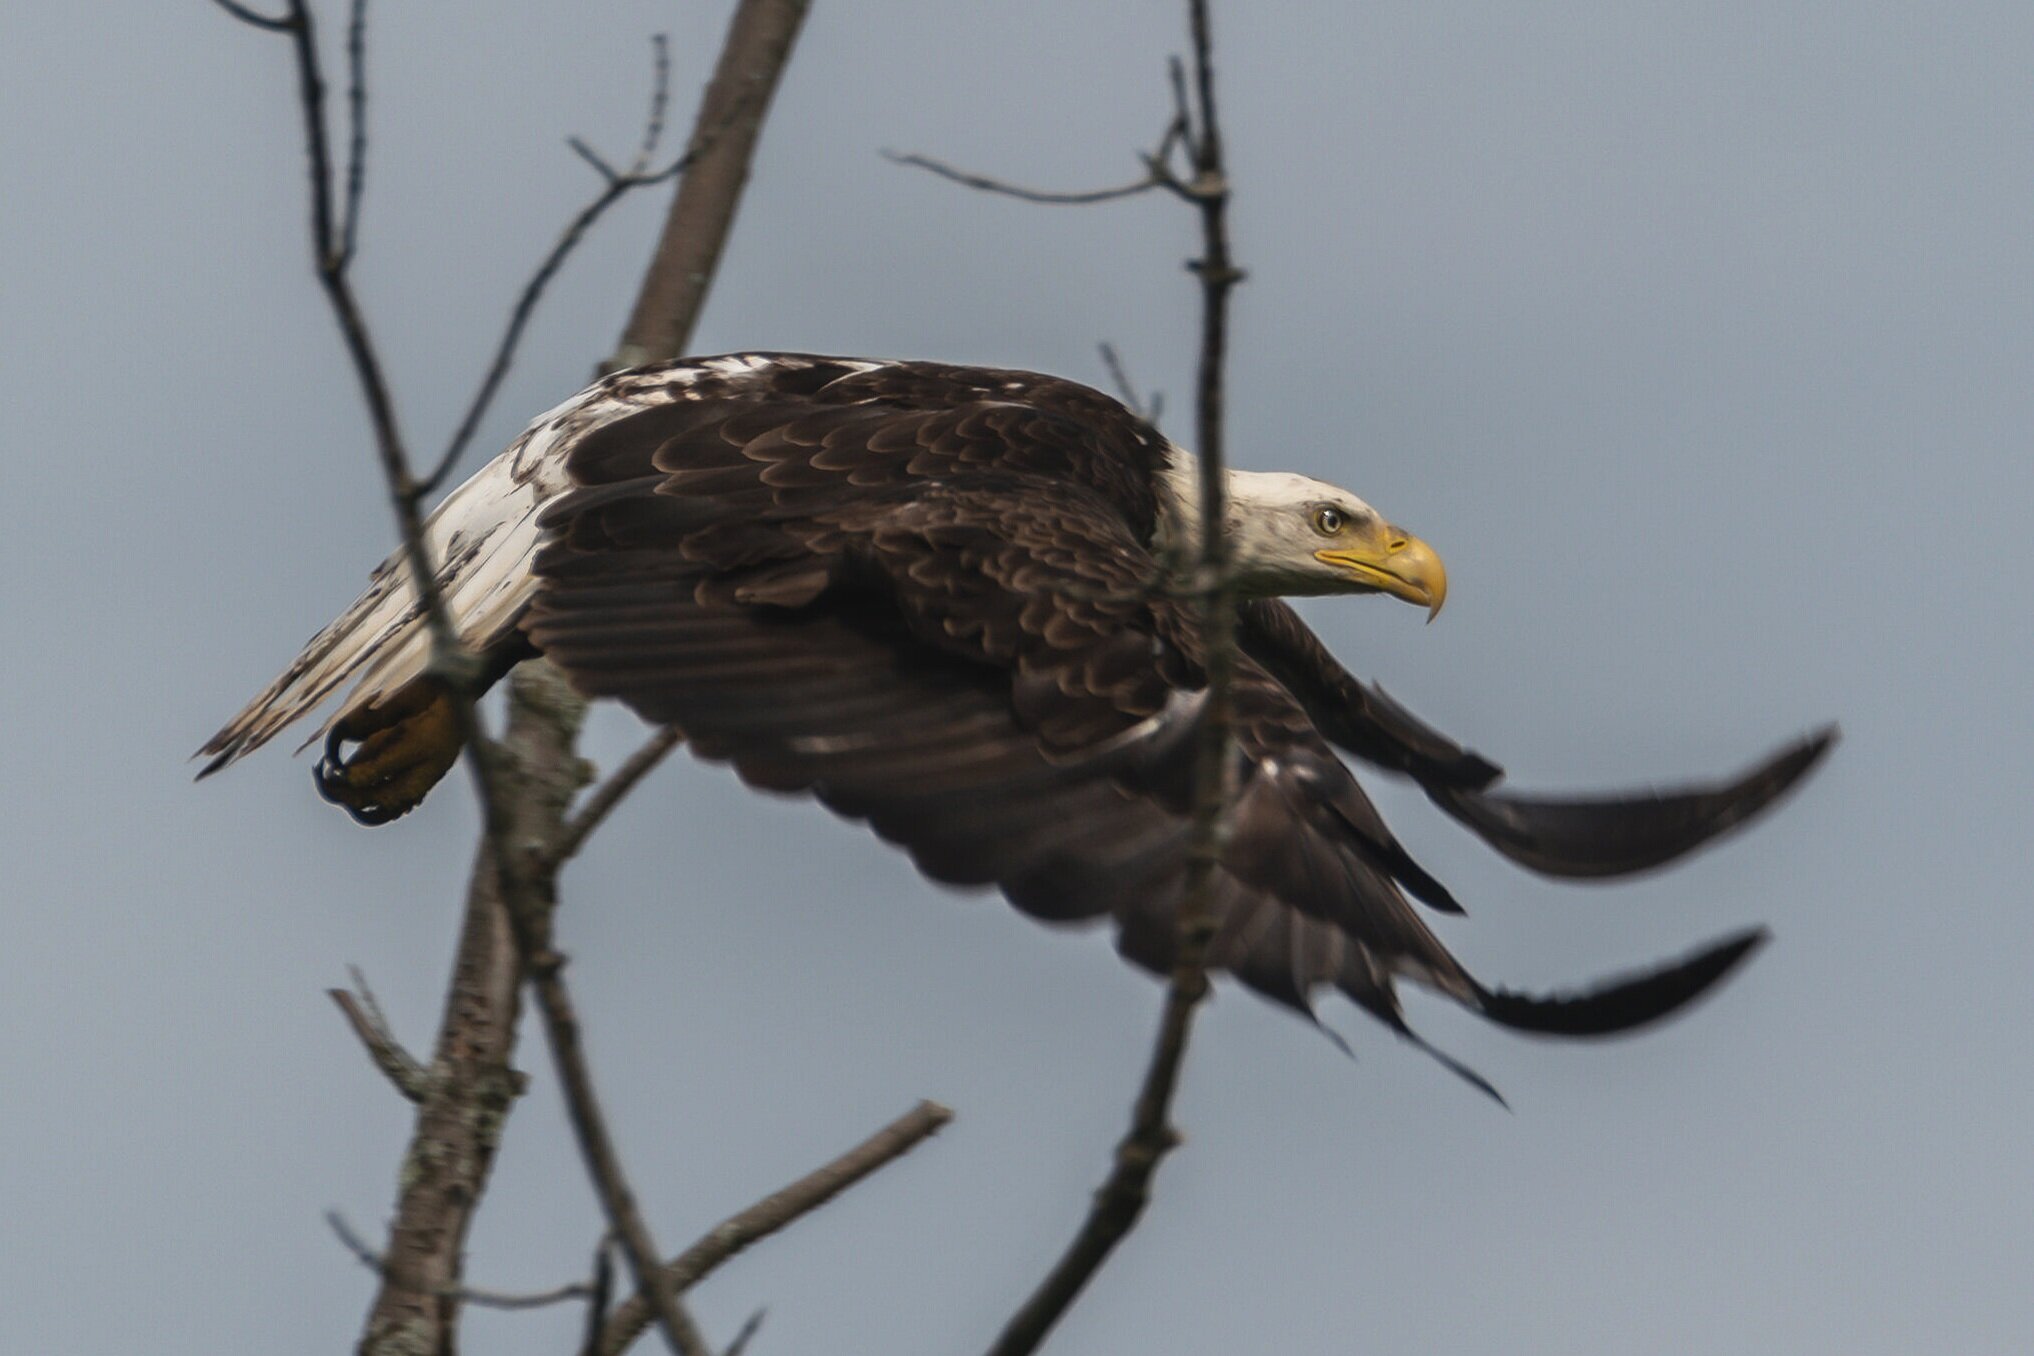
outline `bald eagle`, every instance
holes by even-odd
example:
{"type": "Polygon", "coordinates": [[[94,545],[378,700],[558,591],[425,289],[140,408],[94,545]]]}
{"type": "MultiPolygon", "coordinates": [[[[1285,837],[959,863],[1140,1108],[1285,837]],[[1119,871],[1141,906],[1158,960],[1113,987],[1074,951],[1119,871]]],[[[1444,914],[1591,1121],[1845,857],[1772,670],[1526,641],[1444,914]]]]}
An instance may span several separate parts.
{"type": "MultiPolygon", "coordinates": [[[[587,696],[615,698],[761,789],[809,795],[907,850],[923,873],[950,886],[995,886],[1023,912],[1054,923],[1113,918],[1122,954],[1159,973],[1171,964],[1189,831],[1193,733],[1205,707],[1204,648],[1194,605],[1169,585],[1198,546],[1198,463],[1115,400],[1077,383],[1034,373],[920,362],[755,353],[665,363],[611,375],[547,413],[439,507],[426,529],[440,589],[460,636],[497,678],[521,659],[543,653],[587,696]]],[[[1251,989],[1311,1017],[1314,993],[1330,985],[1411,1041],[1393,985],[1410,978],[1507,1027],[1572,1037],[1618,1032],[1667,1016],[1710,988],[1764,939],[1760,928],[1725,936],[1681,960],[1580,993],[1537,997],[1485,986],[1442,945],[1406,898],[1455,913],[1458,903],[1395,839],[1335,750],[1413,778],[1439,807],[1514,862],[1555,877],[1609,877],[1663,864],[1766,808],[1830,747],[1833,728],[1791,745],[1727,784],[1667,793],[1557,800],[1493,792],[1500,771],[1348,674],[1279,596],[1378,592],[1437,612],[1447,581],[1438,555],[1349,492],[1302,476],[1229,471],[1227,523],[1240,593],[1233,829],[1222,849],[1211,961],[1251,989]]],[[[353,683],[326,724],[317,787],[366,824],[406,814],[457,759],[458,741],[405,564],[391,557],[364,595],[201,749],[207,775],[236,760],[353,683]]]]}

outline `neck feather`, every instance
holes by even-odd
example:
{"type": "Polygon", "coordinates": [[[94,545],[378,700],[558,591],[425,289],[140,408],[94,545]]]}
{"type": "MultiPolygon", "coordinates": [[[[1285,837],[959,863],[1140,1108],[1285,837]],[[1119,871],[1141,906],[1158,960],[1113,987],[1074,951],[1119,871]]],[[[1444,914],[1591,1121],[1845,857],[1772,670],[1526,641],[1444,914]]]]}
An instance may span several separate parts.
{"type": "Polygon", "coordinates": [[[1157,485],[1159,507],[1155,548],[1178,563],[1174,568],[1186,568],[1198,553],[1201,539],[1202,515],[1201,461],[1196,455],[1176,445],[1168,445],[1166,460],[1159,473],[1157,485]]]}
{"type": "MultiPolygon", "coordinates": [[[[1183,583],[1198,564],[1202,534],[1202,463],[1195,454],[1173,445],[1158,480],[1159,512],[1155,548],[1183,583]]],[[[1268,526],[1263,520],[1259,482],[1270,482],[1277,477],[1225,468],[1224,527],[1231,548],[1235,582],[1241,593],[1271,592],[1269,579],[1259,580],[1268,526]]]]}

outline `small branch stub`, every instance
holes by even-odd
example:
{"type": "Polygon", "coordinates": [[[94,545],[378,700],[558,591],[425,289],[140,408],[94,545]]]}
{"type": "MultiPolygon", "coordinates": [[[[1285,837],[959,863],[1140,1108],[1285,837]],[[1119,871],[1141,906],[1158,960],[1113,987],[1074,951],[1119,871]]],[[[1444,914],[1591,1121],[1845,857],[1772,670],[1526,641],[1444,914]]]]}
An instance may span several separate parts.
{"type": "Polygon", "coordinates": [[[394,1037],[384,1014],[358,967],[348,967],[354,990],[335,988],[327,991],[368,1053],[374,1064],[405,1098],[413,1102],[421,1102],[430,1089],[430,1074],[394,1037]]]}

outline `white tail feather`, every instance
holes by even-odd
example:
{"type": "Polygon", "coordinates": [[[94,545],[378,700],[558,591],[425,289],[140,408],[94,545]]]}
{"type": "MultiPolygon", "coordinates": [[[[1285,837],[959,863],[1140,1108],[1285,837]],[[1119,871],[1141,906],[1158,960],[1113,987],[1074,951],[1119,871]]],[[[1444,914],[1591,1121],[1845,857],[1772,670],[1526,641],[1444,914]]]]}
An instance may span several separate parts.
{"type": "MultiPolygon", "coordinates": [[[[534,592],[533,560],[542,537],[535,521],[545,504],[570,487],[564,458],[578,440],[607,423],[671,402],[731,395],[745,382],[766,385],[775,373],[820,361],[796,355],[737,354],[662,364],[608,376],[537,418],[509,448],[446,498],[425,523],[428,548],[450,619],[463,643],[484,650],[508,636],[534,592]]],[[[306,742],[306,747],[345,715],[393,692],[424,672],[431,656],[428,632],[400,551],[376,569],[367,592],[316,636],[278,678],[197,752],[210,759],[200,778],[229,765],[318,707],[351,679],[356,683],[348,696],[306,742]]],[[[825,361],[865,372],[876,363],[825,361]]]]}
{"type": "MultiPolygon", "coordinates": [[[[423,673],[430,659],[430,638],[403,553],[397,552],[375,569],[368,591],[311,640],[296,661],[198,751],[211,758],[200,777],[227,766],[325,702],[339,688],[358,675],[351,694],[305,742],[313,742],[340,717],[390,694],[423,673]]],[[[526,436],[449,495],[426,522],[425,535],[446,610],[462,642],[483,650],[507,636],[533,591],[532,561],[541,537],[534,519],[563,478],[526,436]]],[[[548,431],[541,421],[531,432],[548,431]]]]}

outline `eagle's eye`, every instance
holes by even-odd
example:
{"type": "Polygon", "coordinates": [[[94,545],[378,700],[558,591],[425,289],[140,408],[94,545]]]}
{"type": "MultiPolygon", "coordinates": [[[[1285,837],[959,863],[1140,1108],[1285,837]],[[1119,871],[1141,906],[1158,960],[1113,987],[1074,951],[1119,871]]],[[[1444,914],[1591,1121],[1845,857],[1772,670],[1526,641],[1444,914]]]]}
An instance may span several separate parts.
{"type": "Polygon", "coordinates": [[[1325,536],[1332,536],[1341,532],[1346,525],[1346,516],[1339,510],[1330,506],[1323,506],[1316,509],[1312,516],[1312,524],[1317,531],[1325,536]]]}

